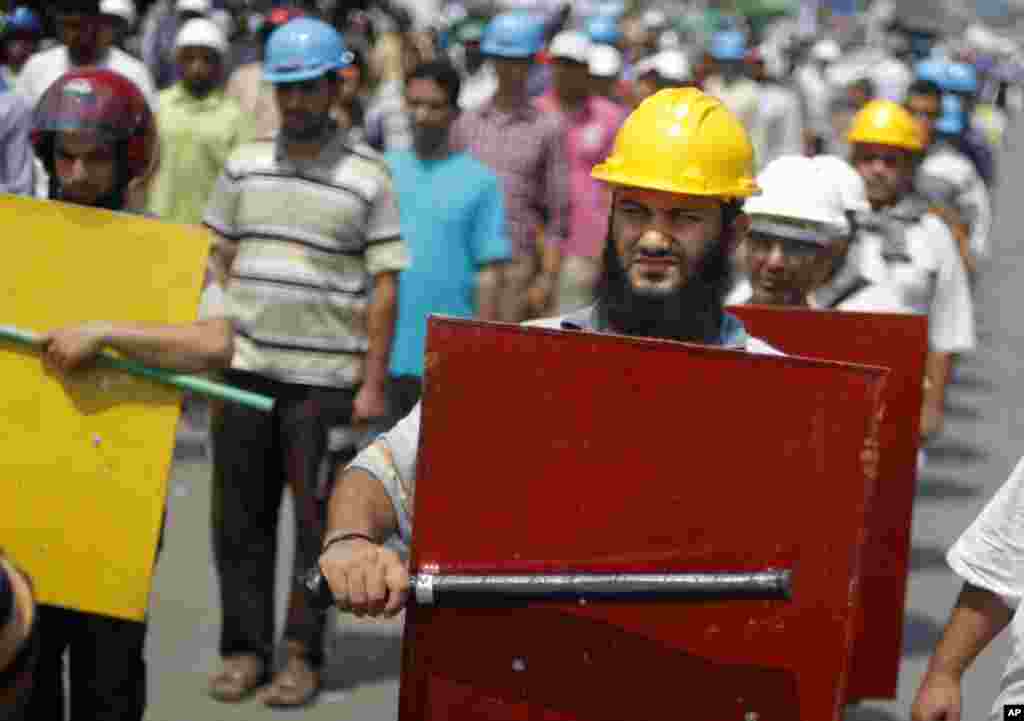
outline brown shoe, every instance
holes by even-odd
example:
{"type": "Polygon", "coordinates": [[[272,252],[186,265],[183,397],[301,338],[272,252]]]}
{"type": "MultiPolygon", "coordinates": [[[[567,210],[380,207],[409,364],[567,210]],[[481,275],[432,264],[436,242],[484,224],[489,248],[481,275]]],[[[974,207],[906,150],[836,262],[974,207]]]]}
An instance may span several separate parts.
{"type": "Polygon", "coordinates": [[[265,664],[259,657],[252,655],[233,655],[223,659],[221,670],[211,675],[209,683],[209,693],[216,700],[233,703],[241,701],[255,689],[265,682],[265,664]]]}
{"type": "Polygon", "coordinates": [[[302,646],[289,642],[286,666],[275,675],[271,684],[260,694],[264,705],[278,708],[303,706],[311,702],[316,696],[319,690],[320,678],[319,670],[313,667],[304,655],[302,646]]]}

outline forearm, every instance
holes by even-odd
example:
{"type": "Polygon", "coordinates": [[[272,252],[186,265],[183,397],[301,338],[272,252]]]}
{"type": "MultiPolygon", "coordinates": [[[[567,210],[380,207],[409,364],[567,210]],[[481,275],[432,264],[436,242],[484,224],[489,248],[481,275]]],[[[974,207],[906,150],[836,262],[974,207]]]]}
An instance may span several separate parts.
{"type": "Polygon", "coordinates": [[[942,636],[929,663],[928,675],[940,675],[959,680],[974,660],[1009,623],[1014,615],[998,595],[965,582],[962,588],[942,636]]]}
{"type": "Polygon", "coordinates": [[[238,243],[229,239],[214,233],[215,240],[210,252],[209,267],[218,283],[223,287],[227,287],[230,274],[238,249],[238,243]]]}
{"type": "Polygon", "coordinates": [[[500,264],[488,264],[481,269],[477,275],[476,303],[477,307],[477,317],[481,320],[491,321],[500,319],[500,301],[503,271],[500,264]]]}
{"type": "Polygon", "coordinates": [[[941,413],[943,409],[946,390],[950,376],[953,359],[953,354],[932,350],[928,354],[926,362],[923,403],[926,408],[930,408],[937,412],[941,413]]]}
{"type": "Polygon", "coordinates": [[[382,387],[386,384],[388,373],[388,365],[393,339],[397,310],[397,281],[394,273],[384,273],[377,276],[372,299],[367,316],[367,325],[369,346],[365,359],[363,383],[368,385],[382,387]]]}
{"type": "Polygon", "coordinates": [[[187,372],[204,372],[226,367],[230,364],[233,352],[233,332],[229,322],[223,318],[186,325],[149,326],[142,324],[106,324],[102,329],[104,345],[145,364],[187,372]]]}
{"type": "Polygon", "coordinates": [[[554,242],[545,242],[543,245],[543,251],[541,259],[541,273],[557,280],[561,269],[562,255],[561,246],[554,242]]]}
{"type": "Polygon", "coordinates": [[[343,469],[338,471],[338,477],[328,505],[328,521],[325,539],[350,533],[360,533],[382,542],[398,532],[398,519],[389,497],[381,482],[363,469],[343,469]]]}

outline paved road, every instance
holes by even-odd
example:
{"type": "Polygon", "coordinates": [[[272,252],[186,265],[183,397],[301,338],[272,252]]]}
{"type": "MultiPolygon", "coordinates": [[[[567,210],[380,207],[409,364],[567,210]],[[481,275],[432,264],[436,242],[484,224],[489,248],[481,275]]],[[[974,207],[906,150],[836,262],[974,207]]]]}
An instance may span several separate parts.
{"type": "MultiPolygon", "coordinates": [[[[981,343],[978,353],[961,364],[949,399],[948,424],[943,438],[931,449],[930,462],[920,481],[914,522],[912,564],[905,628],[905,651],[898,700],[867,704],[847,714],[849,721],[890,721],[907,718],[914,692],[959,586],[942,560],[945,550],[1003,481],[1024,450],[1024,383],[1014,382],[1018,366],[1024,355],[1024,250],[1018,245],[1019,229],[1024,227],[1024,208],[1014,194],[1024,185],[1024,147],[1019,126],[1009,136],[1020,145],[1005,155],[994,244],[995,262],[983,273],[978,293],[981,343]]],[[[290,715],[266,710],[255,701],[237,706],[217,704],[205,696],[205,675],[216,663],[218,604],[209,546],[209,465],[187,444],[181,444],[171,483],[169,527],[166,546],[158,568],[152,606],[149,646],[151,702],[148,718],[152,721],[256,721],[290,715]]],[[[395,718],[401,624],[366,622],[338,617],[328,648],[327,692],[302,715],[305,719],[380,721],[395,718]]],[[[986,718],[1009,646],[1004,636],[978,662],[966,681],[966,721],[986,718]]],[[[282,538],[281,557],[290,558],[292,546],[288,538],[282,538]]],[[[291,513],[283,514],[284,527],[291,525],[291,513]]],[[[284,569],[278,570],[283,589],[284,569]]]]}

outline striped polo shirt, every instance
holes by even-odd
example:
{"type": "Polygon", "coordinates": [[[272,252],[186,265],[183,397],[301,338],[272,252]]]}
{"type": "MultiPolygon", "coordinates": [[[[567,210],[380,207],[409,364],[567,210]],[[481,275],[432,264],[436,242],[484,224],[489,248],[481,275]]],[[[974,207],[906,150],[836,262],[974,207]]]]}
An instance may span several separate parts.
{"type": "Polygon", "coordinates": [[[240,146],[230,157],[210,199],[203,221],[208,227],[238,245],[225,300],[227,314],[233,321],[236,333],[232,367],[291,383],[341,388],[356,386],[363,378],[363,361],[369,345],[366,318],[373,275],[403,270],[410,264],[407,249],[399,235],[399,217],[389,172],[384,160],[365,144],[350,144],[346,132],[338,132],[315,161],[298,163],[286,157],[280,140],[262,140],[240,146]]]}

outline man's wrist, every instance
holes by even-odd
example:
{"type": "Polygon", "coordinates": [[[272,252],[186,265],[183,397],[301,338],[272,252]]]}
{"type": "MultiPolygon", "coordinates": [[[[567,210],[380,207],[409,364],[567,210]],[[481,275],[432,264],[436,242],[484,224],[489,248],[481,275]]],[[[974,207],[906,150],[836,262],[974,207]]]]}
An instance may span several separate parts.
{"type": "Polygon", "coordinates": [[[88,324],[88,330],[104,345],[110,344],[113,340],[114,330],[114,323],[102,321],[96,321],[88,324]]]}
{"type": "Polygon", "coordinates": [[[378,543],[373,534],[367,532],[363,532],[344,530],[340,530],[327,534],[321,547],[321,555],[327,551],[330,546],[355,540],[362,540],[374,544],[378,543]]]}

